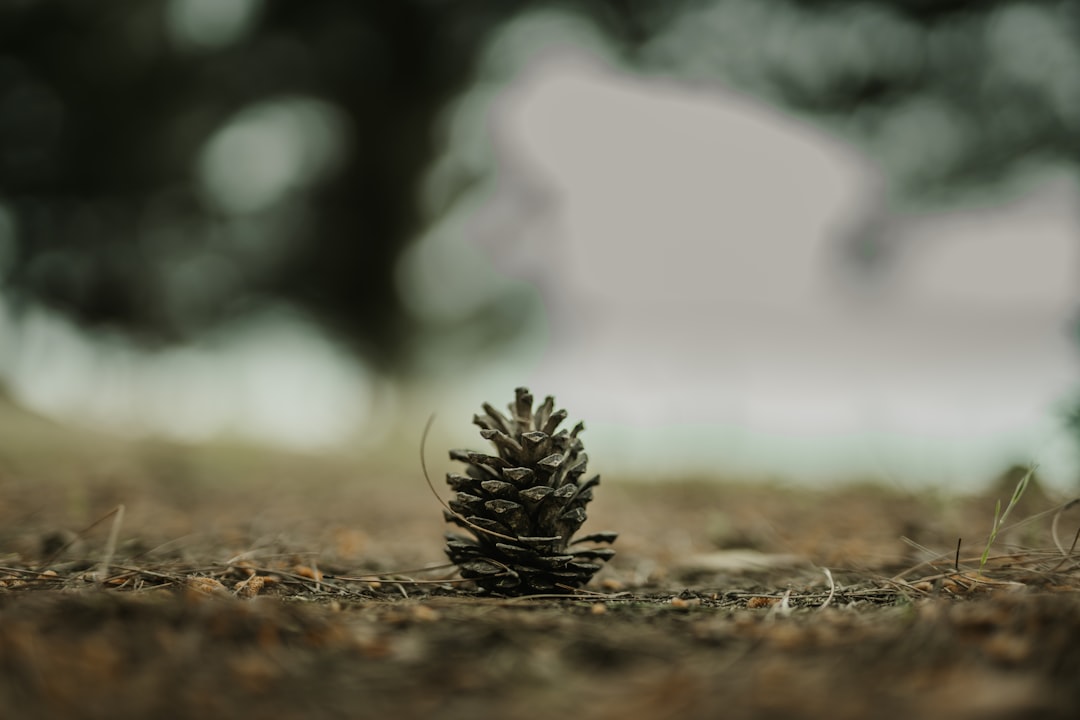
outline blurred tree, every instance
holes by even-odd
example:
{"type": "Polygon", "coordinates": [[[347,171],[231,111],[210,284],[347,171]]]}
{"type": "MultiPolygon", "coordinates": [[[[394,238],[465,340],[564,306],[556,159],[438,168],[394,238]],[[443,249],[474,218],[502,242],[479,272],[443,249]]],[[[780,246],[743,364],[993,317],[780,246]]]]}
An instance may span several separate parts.
{"type": "Polygon", "coordinates": [[[624,48],[626,61],[681,77],[717,80],[812,116],[862,141],[892,174],[903,193],[925,197],[992,182],[1037,159],[1076,164],[1080,158],[1080,88],[1071,76],[1080,59],[1080,10],[1072,3],[995,1],[978,4],[936,0],[774,0],[547,2],[403,0],[154,0],[0,0],[0,221],[12,219],[15,252],[0,276],[17,308],[33,301],[48,304],[91,326],[111,326],[157,342],[189,339],[216,323],[277,299],[296,304],[352,341],[359,352],[384,365],[393,361],[413,329],[395,288],[393,268],[400,251],[422,228],[414,191],[441,144],[434,132],[441,111],[471,80],[475,59],[501,21],[546,5],[588,14],[624,48]]]}
{"type": "MultiPolygon", "coordinates": [[[[348,0],[237,2],[251,14],[246,32],[215,31],[213,3],[126,0],[89,4],[75,0],[0,2],[0,202],[15,219],[16,253],[6,279],[17,306],[33,299],[61,309],[88,326],[118,326],[152,341],[183,340],[250,305],[276,297],[295,302],[338,329],[371,359],[389,361],[408,327],[395,294],[392,266],[399,249],[417,230],[413,191],[436,146],[430,129],[442,106],[467,82],[477,46],[515,4],[500,2],[457,4],[434,2],[352,2],[348,0]],[[266,100],[311,99],[320,113],[293,127],[294,133],[324,132],[327,118],[338,121],[332,171],[305,185],[285,176],[275,203],[224,203],[212,193],[223,163],[207,157],[209,143],[248,108],[267,109],[266,100]]],[[[275,172],[273,140],[299,142],[300,166],[311,159],[311,140],[270,137],[259,145],[259,126],[233,133],[222,162],[251,161],[252,179],[239,172],[216,183],[266,182],[264,173],[275,172]]]]}
{"type": "Polygon", "coordinates": [[[1080,60],[1080,5],[1048,1],[963,3],[922,0],[833,0],[825,3],[814,0],[727,0],[689,4],[672,27],[646,50],[646,63],[681,75],[722,80],[738,88],[817,119],[847,137],[861,141],[890,174],[899,195],[916,198],[949,197],[1001,181],[1023,166],[1041,162],[1063,162],[1074,167],[1080,159],[1080,90],[1073,73],[1080,60]]]}

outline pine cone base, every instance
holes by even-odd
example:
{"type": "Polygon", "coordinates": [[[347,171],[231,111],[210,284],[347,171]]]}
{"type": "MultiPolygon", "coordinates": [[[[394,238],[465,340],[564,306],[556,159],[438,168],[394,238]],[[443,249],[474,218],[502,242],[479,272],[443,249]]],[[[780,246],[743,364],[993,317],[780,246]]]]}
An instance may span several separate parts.
{"type": "Polygon", "coordinates": [[[447,533],[446,553],[464,578],[473,580],[484,592],[505,595],[570,592],[586,584],[615,553],[613,549],[593,546],[613,543],[617,533],[603,532],[572,539],[586,519],[585,509],[600,479],[598,475],[584,480],[588,458],[579,435],[585,426],[580,422],[570,431],[556,429],[568,417],[565,410],[554,411],[554,398],[550,396],[533,411],[533,396],[524,388],[517,388],[508,418],[485,402],[483,415],[474,415],[473,422],[481,428],[481,436],[495,445],[495,456],[467,450],[451,450],[450,458],[465,463],[465,474],[448,473],[446,481],[455,493],[444,518],[470,534],[447,533]]]}

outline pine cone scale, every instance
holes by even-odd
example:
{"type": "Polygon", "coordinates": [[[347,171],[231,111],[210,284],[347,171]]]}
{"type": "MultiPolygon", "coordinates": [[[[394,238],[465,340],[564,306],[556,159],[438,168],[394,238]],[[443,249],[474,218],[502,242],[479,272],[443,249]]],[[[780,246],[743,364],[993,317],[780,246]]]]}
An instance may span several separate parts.
{"type": "Polygon", "coordinates": [[[508,468],[503,472],[503,476],[516,485],[521,486],[531,486],[535,478],[535,473],[532,469],[525,467],[517,467],[515,468],[508,468]]]}
{"type": "Polygon", "coordinates": [[[515,486],[511,483],[499,480],[487,480],[481,482],[481,487],[485,492],[494,497],[504,499],[511,498],[516,494],[515,490],[515,486]]]}
{"type": "MultiPolygon", "coordinates": [[[[491,423],[498,429],[505,433],[509,434],[513,432],[511,421],[500,413],[500,412],[488,403],[483,403],[482,406],[486,414],[486,421],[491,423]]],[[[474,422],[480,423],[476,421],[478,416],[474,416],[474,422]]]]}
{"type": "Polygon", "coordinates": [[[519,492],[519,496],[525,500],[527,507],[530,502],[534,506],[556,491],[549,486],[543,485],[528,488],[519,492]]]}

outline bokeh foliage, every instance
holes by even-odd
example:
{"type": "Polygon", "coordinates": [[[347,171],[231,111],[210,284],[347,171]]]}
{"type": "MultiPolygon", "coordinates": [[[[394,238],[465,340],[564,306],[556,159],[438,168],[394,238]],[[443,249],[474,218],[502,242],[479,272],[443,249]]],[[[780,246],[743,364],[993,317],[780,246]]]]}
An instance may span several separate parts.
{"type": "Polygon", "coordinates": [[[890,174],[902,195],[931,197],[999,181],[1028,164],[1046,162],[1075,166],[1080,156],[1080,89],[1072,75],[1080,56],[1080,11],[1066,2],[1010,2],[742,0],[608,0],[592,3],[312,0],[244,0],[215,6],[247,9],[246,21],[229,27],[228,12],[200,35],[186,31],[192,8],[206,12],[216,3],[193,0],[5,0],[0,3],[0,228],[9,227],[7,246],[0,231],[0,280],[15,309],[35,302],[58,308],[86,326],[118,328],[153,343],[182,341],[262,305],[283,302],[302,308],[373,362],[392,365],[417,329],[393,280],[396,259],[428,221],[417,203],[417,187],[444,146],[438,123],[448,104],[472,83],[476,60],[503,21],[544,8],[584,14],[608,35],[628,65],[682,79],[720,81],[797,111],[859,142],[890,174]],[[260,138],[258,122],[238,135],[248,154],[214,153],[228,129],[253,118],[299,135],[294,155],[274,156],[274,135],[260,138]],[[267,179],[276,170],[282,177],[267,202],[245,202],[267,179]],[[221,186],[241,193],[239,202],[222,198],[221,186]],[[322,147],[309,142],[317,132],[334,141],[322,147]]]}

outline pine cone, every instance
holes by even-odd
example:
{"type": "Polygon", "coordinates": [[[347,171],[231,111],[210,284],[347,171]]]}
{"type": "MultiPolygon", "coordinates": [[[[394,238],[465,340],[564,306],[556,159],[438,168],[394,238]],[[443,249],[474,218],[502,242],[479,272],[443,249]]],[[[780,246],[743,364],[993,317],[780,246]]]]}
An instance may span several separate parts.
{"type": "Polygon", "coordinates": [[[571,540],[586,519],[585,505],[592,499],[593,489],[599,482],[599,475],[583,481],[588,459],[579,436],[585,425],[579,422],[572,431],[555,429],[568,417],[565,409],[553,412],[554,398],[549,396],[533,413],[533,397],[526,388],[517,388],[515,402],[510,405],[510,419],[485,402],[483,415],[474,416],[473,422],[482,428],[481,437],[492,442],[498,453],[494,456],[468,450],[451,450],[450,458],[466,463],[465,474],[447,473],[447,482],[457,495],[448,503],[454,513],[445,513],[446,520],[470,532],[472,537],[448,532],[446,552],[465,578],[473,579],[484,591],[506,595],[567,592],[586,584],[615,551],[609,548],[576,547],[585,542],[613,543],[617,533],[602,532],[571,540]]]}

